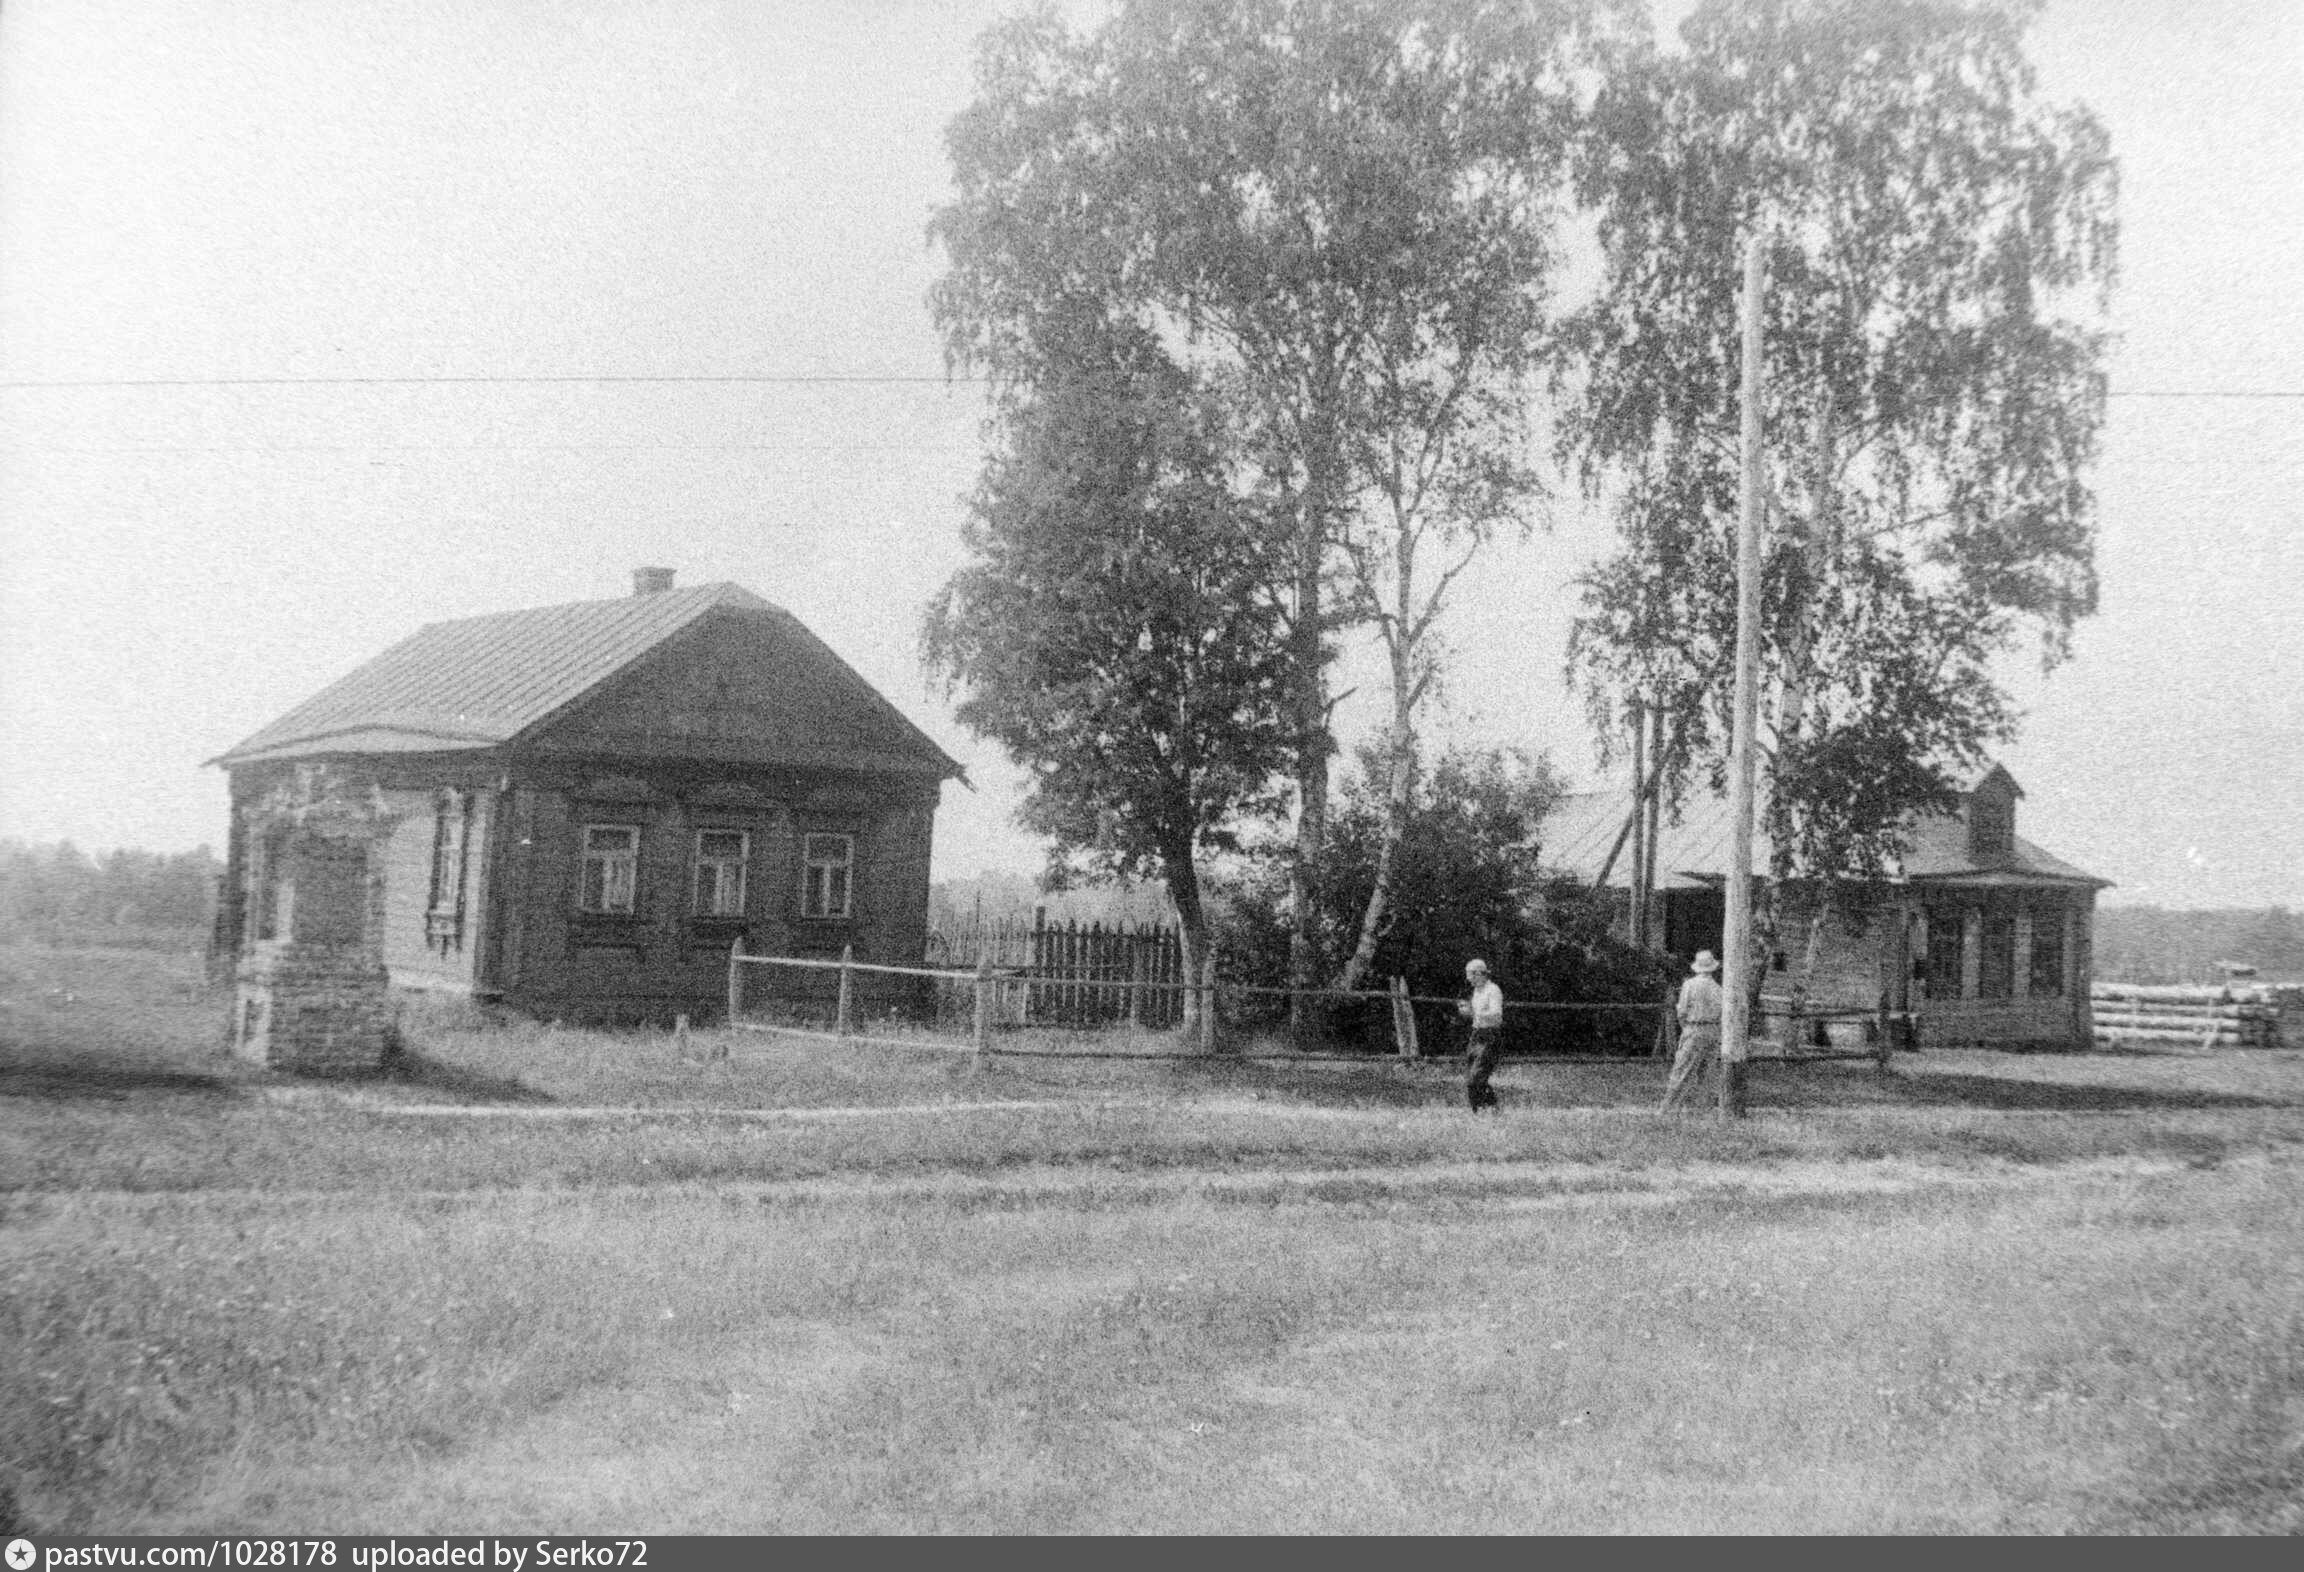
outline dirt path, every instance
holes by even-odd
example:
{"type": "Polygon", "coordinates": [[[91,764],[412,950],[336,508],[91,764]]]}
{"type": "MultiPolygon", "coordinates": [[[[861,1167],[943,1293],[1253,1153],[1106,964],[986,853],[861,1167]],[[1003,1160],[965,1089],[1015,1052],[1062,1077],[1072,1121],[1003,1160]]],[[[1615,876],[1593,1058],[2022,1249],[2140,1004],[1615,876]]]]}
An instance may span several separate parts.
{"type": "Polygon", "coordinates": [[[697,1105],[431,1104],[398,1102],[362,1094],[300,1088],[264,1093],[268,1101],[307,1105],[320,1101],[354,1111],[395,1118],[504,1119],[517,1121],[682,1120],[778,1121],[923,1116],[984,1112],[1079,1110],[1107,1111],[1187,1108],[1225,1114],[1241,1113],[1318,1120],[1387,1120],[1400,1118],[1400,1110],[1389,1108],[1341,1108],[1253,1098],[1145,1098],[960,1100],[926,1103],[764,1107],[697,1105]]]}
{"type": "MultiPolygon", "coordinates": [[[[66,1226],[84,1215],[204,1207],[249,1215],[359,1210],[380,1204],[547,1209],[575,1206],[675,1206],[748,1199],[766,1207],[1145,1207],[1202,1202],[1277,1205],[1365,1205],[1436,1200],[1475,1203],[1487,1210],[1524,1211],[1609,1205],[1664,1208],[1708,1196],[1775,1198],[1911,1194],[1924,1191],[2031,1189],[2078,1180],[2153,1178],[2193,1166],[2174,1158],[2122,1156],[2051,1165],[1979,1158],[1957,1167],[1902,1158],[1847,1161],[1800,1159],[1768,1164],[1694,1163],[1634,1168],[1613,1164],[1454,1160],[1388,1167],[1112,1169],[1050,1164],[1015,1168],[991,1175],[955,1171],[926,1177],[859,1174],[788,1180],[721,1180],[393,1191],[213,1189],[175,1191],[110,1189],[16,1191],[7,1197],[6,1219],[16,1227],[66,1226]]],[[[2238,1155],[2221,1166],[2236,1171],[2298,1160],[2285,1152],[2238,1155]]]]}

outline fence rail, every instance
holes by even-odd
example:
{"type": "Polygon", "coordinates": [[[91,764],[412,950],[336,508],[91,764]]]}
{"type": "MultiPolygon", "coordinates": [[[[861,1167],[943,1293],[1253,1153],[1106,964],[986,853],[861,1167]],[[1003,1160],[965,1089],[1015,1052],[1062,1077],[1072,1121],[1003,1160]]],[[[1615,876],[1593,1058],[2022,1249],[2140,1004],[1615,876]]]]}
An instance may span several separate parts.
{"type": "MultiPolygon", "coordinates": [[[[1454,1056],[1464,1045],[1459,998],[1411,994],[1397,977],[1387,989],[1291,989],[1218,981],[1209,963],[1198,980],[1079,976],[1051,979],[1026,964],[995,964],[991,947],[980,948],[973,970],[950,966],[902,967],[854,960],[747,955],[738,945],[730,954],[727,1018],[732,1027],[989,1057],[1152,1060],[1206,1057],[1224,1040],[1227,1059],[1368,1061],[1390,1055],[1409,1060],[1454,1056]],[[1114,1048],[1109,1038],[1063,1041],[1066,1032],[1107,1033],[1124,1028],[1135,1040],[1114,1048]]],[[[1670,1000],[1506,1002],[1505,1055],[1555,1064],[1622,1063],[1669,1056],[1675,1044],[1670,1000]]],[[[1885,1059],[1890,1033],[1860,1051],[1808,1051],[1798,1034],[1787,1034],[1773,1059],[1885,1059]]]]}
{"type": "Polygon", "coordinates": [[[2093,1034],[2097,1042],[2181,1044],[2198,1047],[2278,1047],[2282,1042],[2281,1006],[2277,989],[2247,985],[2202,986],[2154,985],[2099,982],[2091,986],[2093,1034]]]}

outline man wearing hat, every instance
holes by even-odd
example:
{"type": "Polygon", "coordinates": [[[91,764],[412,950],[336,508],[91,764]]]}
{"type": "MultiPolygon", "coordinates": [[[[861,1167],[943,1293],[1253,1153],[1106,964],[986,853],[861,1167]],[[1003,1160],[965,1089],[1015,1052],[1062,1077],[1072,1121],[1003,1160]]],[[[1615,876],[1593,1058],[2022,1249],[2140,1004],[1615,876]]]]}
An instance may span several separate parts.
{"type": "Polygon", "coordinates": [[[1717,1061],[1721,1046],[1721,1029],[1724,995],[1716,976],[1720,965],[1711,950],[1700,950],[1691,966],[1692,975],[1684,982],[1678,996],[1676,1012],[1680,1029],[1679,1045],[1661,1107],[1671,1109],[1687,1085],[1698,1078],[1708,1063],[1717,1061]]]}
{"type": "Polygon", "coordinates": [[[1458,1013],[1471,1023],[1467,1048],[1467,1095],[1471,1112],[1497,1108],[1499,1101],[1490,1084],[1499,1059],[1503,1004],[1501,990],[1489,977],[1486,961],[1474,958],[1466,965],[1466,977],[1472,991],[1469,998],[1458,1003],[1458,1013]]]}

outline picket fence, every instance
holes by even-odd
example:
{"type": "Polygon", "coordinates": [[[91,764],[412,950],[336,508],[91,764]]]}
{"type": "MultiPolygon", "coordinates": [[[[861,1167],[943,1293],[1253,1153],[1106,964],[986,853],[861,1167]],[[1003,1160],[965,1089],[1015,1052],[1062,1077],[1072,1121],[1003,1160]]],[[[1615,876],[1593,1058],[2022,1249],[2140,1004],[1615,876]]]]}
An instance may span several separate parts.
{"type": "Polygon", "coordinates": [[[970,971],[987,962],[996,974],[1022,981],[1023,986],[1001,990],[1002,1024],[1084,1026],[1130,1024],[1158,1030],[1177,1026],[1183,1018],[1185,983],[1180,937],[1173,924],[1049,923],[1041,911],[1031,917],[970,920],[928,934],[927,966],[970,971]]]}

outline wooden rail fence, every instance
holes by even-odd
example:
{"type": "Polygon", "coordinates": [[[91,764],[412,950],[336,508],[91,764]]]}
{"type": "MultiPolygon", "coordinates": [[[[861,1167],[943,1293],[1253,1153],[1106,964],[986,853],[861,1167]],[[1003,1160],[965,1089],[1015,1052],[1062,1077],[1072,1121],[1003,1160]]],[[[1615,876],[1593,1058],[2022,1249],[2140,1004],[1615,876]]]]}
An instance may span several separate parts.
{"type": "Polygon", "coordinates": [[[2098,982],[2090,987],[2095,1040],[2108,1043],[2165,1043],[2204,1047],[2277,1047],[2281,1045],[2281,1006],[2272,988],[2245,985],[2209,986],[2153,985],[2098,982]]]}

